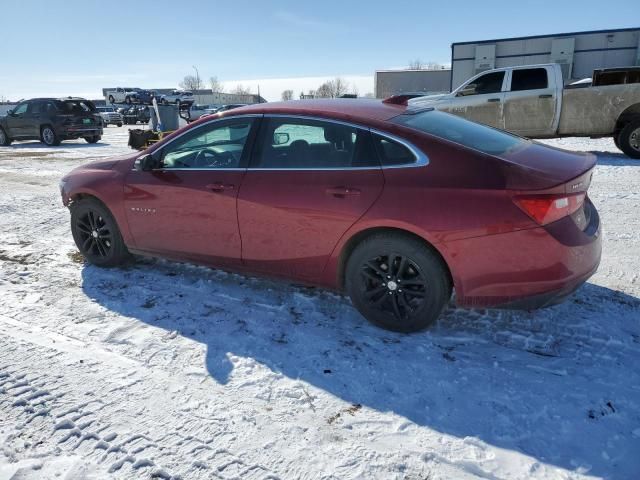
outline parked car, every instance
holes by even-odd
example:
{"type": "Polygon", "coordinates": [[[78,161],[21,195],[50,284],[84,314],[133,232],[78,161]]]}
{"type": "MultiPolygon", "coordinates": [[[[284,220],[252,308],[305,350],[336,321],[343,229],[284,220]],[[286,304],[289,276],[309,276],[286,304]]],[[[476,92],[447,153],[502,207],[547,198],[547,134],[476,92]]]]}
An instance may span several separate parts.
{"type": "Polygon", "coordinates": [[[57,146],[64,140],[83,138],[89,143],[95,143],[99,141],[103,132],[103,120],[92,101],[81,98],[67,97],[65,98],[38,98],[20,102],[16,107],[8,112],[7,116],[0,118],[0,145],[9,146],[13,140],[22,140],[39,139],[48,146],[57,146]]]}
{"type": "Polygon", "coordinates": [[[149,122],[151,116],[150,111],[148,106],[141,106],[132,106],[124,110],[123,118],[125,124],[136,124],[140,122],[144,124],[149,122]]]}
{"type": "Polygon", "coordinates": [[[114,90],[108,91],[106,93],[107,100],[112,104],[123,103],[131,104],[133,101],[134,96],[140,89],[125,87],[118,87],[114,90]]]}
{"type": "Polygon", "coordinates": [[[373,100],[319,100],[258,104],[199,120],[169,136],[143,152],[79,167],[61,180],[62,202],[70,208],[72,234],[79,249],[89,262],[104,267],[122,264],[132,252],[276,276],[348,292],[355,306],[369,321],[392,330],[411,332],[430,326],[445,308],[455,287],[455,300],[460,306],[479,307],[535,308],[561,301],[594,273],[600,261],[601,243],[599,215],[587,195],[596,157],[555,149],[433,109],[408,106],[403,98],[385,102],[373,100]]]}
{"type": "Polygon", "coordinates": [[[615,143],[625,154],[633,158],[640,158],[640,83],[633,83],[640,75],[633,67],[595,75],[607,80],[607,85],[594,83],[592,87],[578,88],[564,88],[561,67],[558,63],[538,65],[501,68],[483,72],[473,77],[449,94],[422,97],[412,100],[417,105],[430,106],[479,122],[531,138],[546,138],[568,136],[613,137],[615,143]],[[627,70],[627,74],[619,70],[627,70]]]}
{"type": "Polygon", "coordinates": [[[120,128],[123,124],[123,118],[121,114],[116,111],[113,107],[96,107],[97,112],[99,113],[103,121],[104,128],[111,124],[119,126],[120,128]]]}
{"type": "Polygon", "coordinates": [[[129,102],[124,103],[134,103],[146,105],[152,105],[152,99],[157,96],[157,92],[149,90],[136,90],[129,95],[129,102]]]}
{"type": "Polygon", "coordinates": [[[189,105],[193,104],[195,100],[192,92],[186,91],[175,90],[167,94],[162,95],[160,99],[161,103],[165,104],[169,104],[173,103],[177,105],[189,105]]]}
{"type": "Polygon", "coordinates": [[[222,106],[217,109],[216,109],[215,113],[218,113],[230,110],[244,106],[248,105],[246,104],[228,104],[222,106]]]}

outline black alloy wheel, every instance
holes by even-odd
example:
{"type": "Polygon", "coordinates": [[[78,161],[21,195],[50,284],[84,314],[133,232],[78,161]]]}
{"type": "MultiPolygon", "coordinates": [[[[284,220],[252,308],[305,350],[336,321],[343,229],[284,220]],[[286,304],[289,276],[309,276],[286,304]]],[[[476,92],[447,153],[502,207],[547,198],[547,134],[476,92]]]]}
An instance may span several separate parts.
{"type": "Polygon", "coordinates": [[[406,234],[393,232],[382,232],[368,237],[355,247],[347,261],[345,273],[345,287],[354,305],[367,320],[385,329],[406,333],[419,331],[428,327],[435,322],[450,299],[452,289],[450,276],[447,268],[439,254],[420,239],[406,234]]]}
{"type": "Polygon", "coordinates": [[[129,255],[115,220],[106,207],[100,202],[93,198],[86,198],[73,203],[71,207],[71,224],[74,240],[82,255],[91,263],[99,266],[108,267],[119,265],[125,261],[129,255]]]}

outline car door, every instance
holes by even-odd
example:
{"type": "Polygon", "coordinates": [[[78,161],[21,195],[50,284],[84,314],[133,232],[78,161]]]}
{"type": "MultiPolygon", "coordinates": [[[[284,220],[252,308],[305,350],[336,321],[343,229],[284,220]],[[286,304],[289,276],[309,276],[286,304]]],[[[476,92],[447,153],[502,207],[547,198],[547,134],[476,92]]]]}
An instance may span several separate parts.
{"type": "Polygon", "coordinates": [[[510,76],[510,84],[504,99],[505,129],[523,136],[542,136],[554,134],[555,129],[557,94],[556,90],[549,80],[548,71],[545,67],[513,69],[510,76]]]}
{"type": "Polygon", "coordinates": [[[28,135],[25,133],[27,121],[27,113],[29,102],[22,102],[15,107],[10,114],[7,115],[6,122],[8,130],[7,134],[11,138],[22,138],[28,135]]]}
{"type": "Polygon", "coordinates": [[[302,279],[315,279],[321,274],[330,254],[341,237],[371,206],[382,192],[384,179],[380,165],[368,129],[331,121],[303,117],[270,115],[264,118],[248,170],[238,195],[238,215],[242,244],[242,260],[245,265],[255,271],[302,279]]]}
{"type": "Polygon", "coordinates": [[[476,78],[457,91],[455,97],[449,105],[441,109],[473,121],[498,128],[504,128],[504,119],[502,110],[503,106],[504,95],[503,91],[505,80],[505,71],[496,71],[494,72],[489,72],[476,78]]]}
{"type": "Polygon", "coordinates": [[[40,133],[40,126],[42,122],[42,118],[45,112],[46,106],[44,101],[34,100],[36,101],[30,101],[25,117],[24,130],[24,135],[31,137],[39,137],[40,133]]]}
{"type": "Polygon", "coordinates": [[[232,264],[240,262],[241,250],[236,208],[238,191],[246,170],[248,150],[254,135],[256,116],[244,116],[212,121],[189,131],[169,142],[153,154],[158,163],[158,168],[151,171],[130,171],[126,178],[124,190],[124,200],[129,227],[135,242],[136,249],[174,258],[187,259],[208,263],[223,264],[232,264]]]}

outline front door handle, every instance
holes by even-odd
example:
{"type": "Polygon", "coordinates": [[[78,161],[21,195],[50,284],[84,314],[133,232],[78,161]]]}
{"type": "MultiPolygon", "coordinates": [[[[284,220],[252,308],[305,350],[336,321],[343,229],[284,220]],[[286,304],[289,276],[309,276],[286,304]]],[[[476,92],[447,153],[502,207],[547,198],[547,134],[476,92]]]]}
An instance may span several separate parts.
{"type": "Polygon", "coordinates": [[[491,98],[486,101],[488,102],[500,102],[500,98],[491,98]]]}
{"type": "Polygon", "coordinates": [[[227,184],[220,182],[215,182],[217,183],[213,183],[206,185],[206,188],[212,191],[217,192],[222,192],[228,190],[233,190],[236,186],[232,184],[227,184]]]}
{"type": "Polygon", "coordinates": [[[539,98],[551,98],[554,96],[551,94],[543,94],[539,95],[539,98]]]}
{"type": "Polygon", "coordinates": [[[326,190],[327,195],[330,195],[335,197],[342,198],[349,196],[356,196],[360,195],[361,191],[350,187],[331,187],[326,190]]]}

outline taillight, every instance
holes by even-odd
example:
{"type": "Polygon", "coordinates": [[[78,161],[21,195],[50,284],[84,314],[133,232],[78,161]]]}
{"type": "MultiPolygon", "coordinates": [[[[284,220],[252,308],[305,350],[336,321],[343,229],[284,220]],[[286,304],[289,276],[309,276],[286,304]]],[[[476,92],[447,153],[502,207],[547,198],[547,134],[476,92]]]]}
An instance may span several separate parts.
{"type": "Polygon", "coordinates": [[[515,204],[540,225],[545,225],[570,215],[577,211],[583,204],[586,197],[586,192],[580,192],[575,194],[558,194],[536,195],[517,195],[513,197],[515,204]]]}

